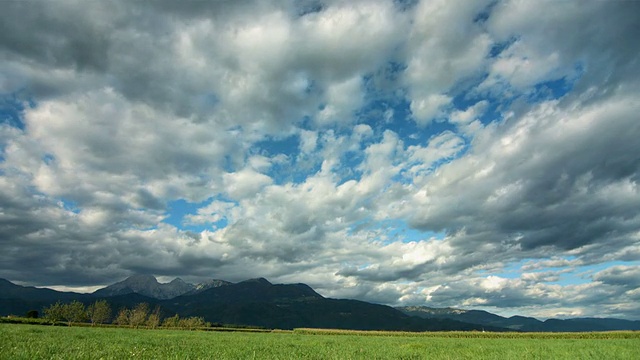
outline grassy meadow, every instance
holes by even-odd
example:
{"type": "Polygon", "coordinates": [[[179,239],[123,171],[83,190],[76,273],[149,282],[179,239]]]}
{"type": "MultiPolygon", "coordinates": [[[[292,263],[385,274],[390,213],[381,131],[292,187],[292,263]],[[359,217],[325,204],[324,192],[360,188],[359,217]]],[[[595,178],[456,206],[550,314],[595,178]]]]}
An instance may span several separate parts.
{"type": "Polygon", "coordinates": [[[538,333],[526,334],[470,333],[457,332],[425,333],[360,332],[304,329],[291,331],[257,332],[231,332],[135,329],[110,327],[84,327],[46,326],[15,324],[0,324],[0,359],[228,359],[635,359],[640,358],[640,332],[542,334],[538,333]]]}

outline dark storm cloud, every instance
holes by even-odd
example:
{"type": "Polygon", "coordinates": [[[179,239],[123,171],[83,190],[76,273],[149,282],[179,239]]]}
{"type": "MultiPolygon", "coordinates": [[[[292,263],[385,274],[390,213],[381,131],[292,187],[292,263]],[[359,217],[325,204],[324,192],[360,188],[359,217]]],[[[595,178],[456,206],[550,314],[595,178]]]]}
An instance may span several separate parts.
{"type": "Polygon", "coordinates": [[[601,271],[593,277],[594,280],[602,282],[609,285],[620,286],[627,289],[635,289],[640,288],[640,267],[624,266],[617,266],[601,271]]]}
{"type": "Polygon", "coordinates": [[[7,1],[3,4],[0,16],[0,45],[3,50],[1,55],[12,60],[20,59],[39,62],[44,66],[77,68],[78,70],[105,71],[108,63],[109,35],[105,28],[101,28],[99,18],[104,9],[97,3],[88,7],[78,6],[79,3],[64,1],[54,3],[50,2],[7,1]]]}

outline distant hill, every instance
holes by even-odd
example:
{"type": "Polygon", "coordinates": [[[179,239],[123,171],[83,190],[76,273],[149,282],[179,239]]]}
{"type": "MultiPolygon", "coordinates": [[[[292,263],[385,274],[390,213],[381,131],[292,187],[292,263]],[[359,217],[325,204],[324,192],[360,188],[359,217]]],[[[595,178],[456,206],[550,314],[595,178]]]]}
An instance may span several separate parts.
{"type": "Polygon", "coordinates": [[[155,277],[147,275],[136,275],[90,294],[83,294],[20,286],[0,278],[0,315],[23,315],[30,310],[41,310],[57,301],[68,302],[75,300],[88,304],[99,299],[107,299],[114,312],[123,307],[131,308],[140,303],[146,302],[153,308],[159,306],[164,317],[178,314],[183,317],[198,316],[212,323],[257,326],[268,328],[290,329],[298,327],[368,330],[438,331],[444,330],[529,331],[592,331],[615,330],[640,330],[640,322],[616,319],[582,318],[562,320],[552,319],[541,321],[533,318],[518,316],[507,318],[481,310],[466,310],[451,308],[407,307],[397,308],[355,300],[325,298],[305,284],[273,284],[263,278],[252,279],[236,283],[219,280],[211,280],[201,284],[193,285],[178,279],[166,284],[158,283],[155,277]]]}
{"type": "Polygon", "coordinates": [[[415,316],[427,319],[446,319],[455,320],[468,323],[506,328],[516,331],[535,332],[533,331],[562,332],[599,331],[622,330],[640,330],[640,321],[635,321],[619,319],[603,318],[550,319],[543,321],[530,317],[514,316],[508,318],[480,310],[466,310],[451,308],[434,308],[422,306],[409,306],[407,307],[398,307],[397,309],[408,315],[415,316]]]}
{"type": "Polygon", "coordinates": [[[90,295],[70,292],[61,292],[50,289],[16,285],[5,279],[0,279],[0,315],[8,315],[12,314],[19,315],[24,315],[27,311],[32,310],[40,311],[42,308],[58,301],[68,302],[66,301],[90,299],[90,295]]]}
{"type": "Polygon", "coordinates": [[[40,301],[54,301],[68,299],[74,299],[80,296],[86,296],[86,294],[82,294],[71,292],[61,292],[46,288],[39,288],[28,286],[21,286],[4,279],[0,279],[0,299],[16,299],[40,301]]]}

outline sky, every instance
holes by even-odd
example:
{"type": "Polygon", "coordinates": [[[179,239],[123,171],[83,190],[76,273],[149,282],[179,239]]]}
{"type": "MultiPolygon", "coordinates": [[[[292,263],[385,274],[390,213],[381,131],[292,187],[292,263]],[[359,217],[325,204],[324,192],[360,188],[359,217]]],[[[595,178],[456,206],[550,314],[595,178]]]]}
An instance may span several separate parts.
{"type": "Polygon", "coordinates": [[[274,283],[307,283],[326,297],[358,299],[382,304],[482,309],[504,315],[522,314],[539,318],[601,316],[640,319],[640,49],[640,1],[333,0],[187,1],[15,1],[0,1],[0,277],[21,284],[87,292],[137,274],[151,274],[166,282],[176,277],[195,283],[211,278],[238,281],[262,276],[274,283]]]}

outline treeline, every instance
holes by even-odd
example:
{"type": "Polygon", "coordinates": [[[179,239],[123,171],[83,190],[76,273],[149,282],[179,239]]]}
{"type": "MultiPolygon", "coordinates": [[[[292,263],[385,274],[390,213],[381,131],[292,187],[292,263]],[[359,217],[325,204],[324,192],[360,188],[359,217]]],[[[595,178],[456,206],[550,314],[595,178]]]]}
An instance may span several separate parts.
{"type": "MultiPolygon", "coordinates": [[[[69,303],[62,303],[59,301],[43,309],[44,318],[54,324],[64,321],[69,326],[75,323],[85,323],[89,322],[93,325],[100,325],[110,323],[121,326],[127,326],[137,328],[143,327],[155,329],[159,327],[170,328],[193,329],[207,327],[211,327],[211,323],[206,321],[201,317],[180,318],[177,314],[171,317],[162,318],[159,306],[152,311],[147,303],[139,303],[133,308],[121,308],[113,319],[112,316],[112,310],[110,304],[105,300],[99,300],[87,306],[80,302],[75,300],[69,303]]],[[[32,310],[28,316],[32,318],[34,313],[32,310]]]]}
{"type": "Polygon", "coordinates": [[[87,321],[90,321],[92,325],[107,323],[111,317],[111,306],[104,300],[99,300],[86,307],[83,303],[74,300],[73,302],[64,304],[59,301],[52,305],[43,309],[44,317],[54,324],[63,320],[67,322],[70,327],[72,323],[78,323],[87,321]]]}

